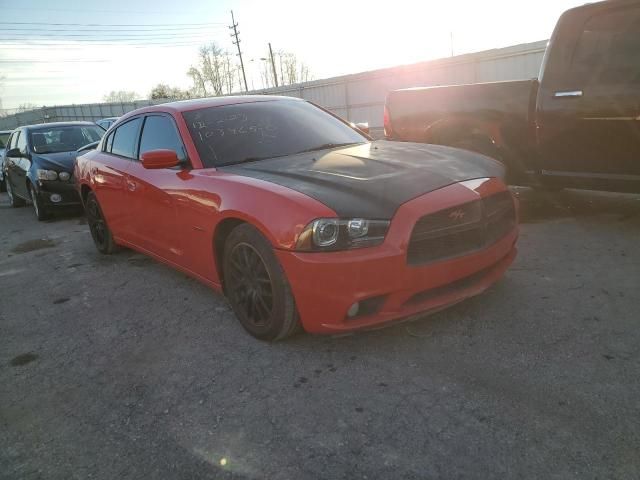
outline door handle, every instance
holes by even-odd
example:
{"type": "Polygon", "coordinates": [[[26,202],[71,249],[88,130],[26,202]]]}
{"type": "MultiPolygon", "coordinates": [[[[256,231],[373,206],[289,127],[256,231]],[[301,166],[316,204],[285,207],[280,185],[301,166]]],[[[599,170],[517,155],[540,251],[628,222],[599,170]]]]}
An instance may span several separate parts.
{"type": "Polygon", "coordinates": [[[583,96],[583,91],[581,90],[573,90],[569,91],[558,91],[553,94],[554,98],[578,98],[583,96]]]}
{"type": "Polygon", "coordinates": [[[129,180],[126,181],[126,182],[128,190],[133,192],[134,191],[136,190],[136,186],[135,182],[133,182],[129,180]]]}

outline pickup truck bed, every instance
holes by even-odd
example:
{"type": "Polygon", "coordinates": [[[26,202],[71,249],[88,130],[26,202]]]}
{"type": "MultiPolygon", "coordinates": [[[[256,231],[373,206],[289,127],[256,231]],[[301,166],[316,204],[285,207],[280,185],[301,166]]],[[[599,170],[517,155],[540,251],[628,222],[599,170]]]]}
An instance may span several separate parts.
{"type": "Polygon", "coordinates": [[[392,91],[387,96],[384,119],[385,135],[389,140],[433,143],[472,150],[492,157],[504,163],[511,183],[551,187],[569,187],[640,192],[640,0],[608,0],[571,9],[562,15],[550,40],[542,66],[540,79],[451,86],[415,88],[392,91]]]}
{"type": "Polygon", "coordinates": [[[535,108],[535,101],[538,84],[537,79],[452,86],[415,88],[394,91],[389,93],[387,100],[387,114],[389,118],[386,137],[391,140],[443,144],[476,151],[498,159],[506,164],[513,182],[531,170],[526,167],[531,151],[531,132],[534,127],[532,113],[535,108]]]}

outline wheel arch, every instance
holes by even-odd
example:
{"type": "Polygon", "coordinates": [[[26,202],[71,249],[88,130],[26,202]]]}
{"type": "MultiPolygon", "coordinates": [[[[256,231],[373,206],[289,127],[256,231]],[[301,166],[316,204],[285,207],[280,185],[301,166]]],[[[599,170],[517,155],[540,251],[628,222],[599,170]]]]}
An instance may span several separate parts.
{"type": "Polygon", "coordinates": [[[288,248],[290,245],[281,241],[261,222],[257,218],[250,216],[243,212],[235,211],[225,211],[221,219],[215,226],[213,232],[212,245],[216,271],[221,284],[224,290],[224,274],[222,266],[223,262],[224,246],[229,235],[237,226],[244,224],[249,224],[258,230],[267,240],[273,249],[282,248],[288,248]]]}
{"type": "Polygon", "coordinates": [[[215,266],[223,291],[224,289],[224,271],[223,267],[224,247],[231,232],[239,225],[249,223],[245,220],[234,216],[230,216],[223,219],[216,225],[213,236],[212,243],[213,253],[215,262],[215,266]]]}

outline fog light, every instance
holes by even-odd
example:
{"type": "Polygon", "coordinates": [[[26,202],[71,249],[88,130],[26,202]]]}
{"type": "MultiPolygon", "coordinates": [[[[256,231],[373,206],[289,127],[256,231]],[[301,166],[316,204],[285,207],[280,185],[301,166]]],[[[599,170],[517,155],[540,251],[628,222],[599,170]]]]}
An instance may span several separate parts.
{"type": "Polygon", "coordinates": [[[50,196],[50,198],[51,202],[55,203],[59,203],[62,199],[61,195],[55,193],[50,196]]]}
{"type": "Polygon", "coordinates": [[[354,317],[358,314],[360,307],[360,306],[359,302],[357,302],[352,305],[351,306],[348,311],[347,314],[348,317],[354,317]]]}

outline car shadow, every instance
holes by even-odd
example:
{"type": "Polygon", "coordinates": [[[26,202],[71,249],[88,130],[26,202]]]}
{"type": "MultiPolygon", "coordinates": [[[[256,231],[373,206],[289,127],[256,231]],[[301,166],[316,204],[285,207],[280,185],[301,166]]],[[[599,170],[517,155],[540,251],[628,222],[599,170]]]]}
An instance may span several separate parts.
{"type": "Polygon", "coordinates": [[[623,222],[640,221],[640,195],[580,190],[541,191],[528,188],[514,187],[512,191],[520,203],[520,222],[524,224],[538,223],[553,220],[602,216],[600,215],[614,216],[614,219],[623,222]]]}

